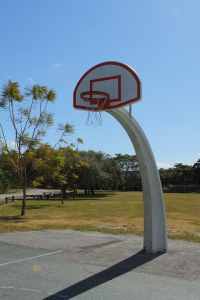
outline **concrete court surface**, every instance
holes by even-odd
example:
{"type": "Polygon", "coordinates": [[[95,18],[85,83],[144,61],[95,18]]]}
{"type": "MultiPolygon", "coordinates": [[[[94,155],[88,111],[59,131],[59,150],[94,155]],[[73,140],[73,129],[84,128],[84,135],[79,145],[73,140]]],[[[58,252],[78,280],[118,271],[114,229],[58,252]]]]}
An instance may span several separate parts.
{"type": "Polygon", "coordinates": [[[146,254],[142,252],[143,238],[132,236],[106,234],[94,232],[82,232],[70,230],[47,230],[45,231],[20,232],[0,234],[0,299],[26,300],[39,299],[53,300],[70,299],[83,299],[92,300],[96,299],[123,300],[129,299],[158,300],[162,299],[177,300],[200,300],[200,244],[169,240],[169,253],[146,254]]]}

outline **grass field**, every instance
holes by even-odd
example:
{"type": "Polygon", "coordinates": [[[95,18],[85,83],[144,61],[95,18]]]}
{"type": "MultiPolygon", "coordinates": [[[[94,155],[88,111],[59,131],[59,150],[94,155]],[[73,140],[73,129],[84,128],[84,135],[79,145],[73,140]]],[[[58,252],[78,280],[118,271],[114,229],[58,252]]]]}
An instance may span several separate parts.
{"type": "MultiPolygon", "coordinates": [[[[22,231],[52,229],[71,229],[87,231],[97,231],[116,234],[126,234],[143,236],[143,194],[140,192],[119,192],[113,193],[103,193],[81,198],[65,200],[64,206],[61,204],[61,200],[27,200],[27,208],[25,217],[20,217],[21,205],[21,200],[0,205],[0,232],[22,231]]],[[[190,241],[195,242],[200,242],[200,194],[193,193],[179,194],[168,193],[164,194],[166,211],[168,237],[170,238],[190,241]]]]}

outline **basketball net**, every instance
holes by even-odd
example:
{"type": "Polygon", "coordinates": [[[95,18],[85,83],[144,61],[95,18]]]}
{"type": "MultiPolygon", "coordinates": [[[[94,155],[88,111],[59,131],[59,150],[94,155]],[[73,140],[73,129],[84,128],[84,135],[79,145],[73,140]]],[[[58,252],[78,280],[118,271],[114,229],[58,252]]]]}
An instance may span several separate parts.
{"type": "Polygon", "coordinates": [[[86,103],[85,107],[86,106],[88,113],[88,115],[86,121],[86,125],[88,126],[93,125],[94,127],[101,126],[102,124],[102,115],[101,117],[102,110],[109,99],[109,94],[104,92],[96,91],[88,91],[90,92],[85,92],[81,93],[81,97],[86,103]]]}

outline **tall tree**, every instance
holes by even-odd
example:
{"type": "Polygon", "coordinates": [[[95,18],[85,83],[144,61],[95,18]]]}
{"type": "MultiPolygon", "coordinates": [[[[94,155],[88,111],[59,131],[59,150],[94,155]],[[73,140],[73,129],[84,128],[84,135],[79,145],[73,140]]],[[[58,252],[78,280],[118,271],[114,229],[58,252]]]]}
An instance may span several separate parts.
{"type": "Polygon", "coordinates": [[[167,169],[161,168],[160,167],[159,172],[161,183],[163,188],[169,188],[167,187],[171,184],[175,184],[176,182],[176,176],[174,168],[169,168],[167,169]]]}
{"type": "Polygon", "coordinates": [[[81,160],[89,164],[89,168],[82,168],[80,169],[78,183],[79,187],[84,188],[86,194],[88,189],[93,193],[94,189],[103,188],[103,182],[104,184],[107,179],[108,181],[108,175],[103,169],[102,161],[103,161],[104,154],[101,152],[96,152],[92,150],[88,150],[90,151],[79,151],[79,155],[81,160]]]}
{"type": "Polygon", "coordinates": [[[142,189],[141,182],[141,178],[139,168],[139,166],[136,155],[129,155],[127,154],[123,155],[119,153],[120,154],[115,154],[115,156],[114,158],[117,162],[123,171],[124,173],[124,186],[125,190],[140,190],[142,189]]]}
{"type": "MultiPolygon", "coordinates": [[[[75,191],[77,190],[78,186],[79,178],[80,174],[82,174],[86,171],[87,171],[90,166],[89,165],[85,160],[84,162],[80,156],[79,157],[79,152],[69,147],[65,150],[65,155],[66,159],[64,167],[60,170],[61,174],[65,175],[67,179],[66,181],[67,182],[62,184],[63,195],[63,199],[67,198],[66,190],[67,186],[73,189],[73,198],[75,198],[75,191]]],[[[80,139],[78,139],[79,144],[84,142],[80,139]]]]}
{"type": "Polygon", "coordinates": [[[114,189],[118,188],[121,183],[122,185],[123,179],[121,168],[117,165],[116,161],[111,158],[111,156],[100,151],[96,152],[91,150],[87,151],[79,151],[79,155],[82,161],[88,163],[89,167],[81,167],[78,172],[78,187],[85,189],[85,194],[89,190],[94,194],[94,189],[114,189]]]}
{"type": "MultiPolygon", "coordinates": [[[[12,82],[10,79],[7,84],[3,85],[1,94],[0,107],[3,109],[7,109],[13,129],[15,138],[15,149],[18,155],[14,162],[16,171],[18,171],[23,191],[23,195],[21,215],[25,215],[26,201],[27,173],[27,166],[31,159],[31,151],[39,147],[41,140],[45,137],[47,129],[53,125],[53,114],[47,112],[47,108],[48,104],[54,102],[56,98],[56,94],[53,89],[49,89],[45,86],[35,85],[26,88],[24,93],[22,94],[20,90],[20,86],[18,82],[12,82]]],[[[0,122],[0,127],[4,141],[6,151],[8,156],[9,156],[11,152],[8,145],[2,124],[0,122]]],[[[61,128],[65,134],[66,129],[70,132],[71,126],[61,128]]]]}
{"type": "Polygon", "coordinates": [[[19,177],[17,172],[13,166],[12,160],[17,158],[17,154],[14,150],[10,153],[10,157],[8,157],[4,151],[3,147],[1,150],[0,157],[0,193],[5,193],[8,189],[13,187],[15,186],[19,186],[20,184],[20,182],[19,177]]]}
{"type": "Polygon", "coordinates": [[[194,183],[197,184],[198,184],[198,189],[200,189],[200,159],[198,159],[196,163],[193,165],[192,169],[194,173],[194,183]]]}
{"type": "Polygon", "coordinates": [[[109,155],[105,155],[102,167],[105,172],[109,175],[104,185],[106,189],[113,189],[111,190],[121,189],[124,183],[124,175],[123,171],[114,158],[109,155]]]}
{"type": "Polygon", "coordinates": [[[174,172],[176,183],[181,185],[187,184],[185,185],[193,183],[192,182],[192,176],[193,178],[192,170],[192,166],[188,165],[184,165],[181,163],[175,163],[174,168],[174,172]]]}

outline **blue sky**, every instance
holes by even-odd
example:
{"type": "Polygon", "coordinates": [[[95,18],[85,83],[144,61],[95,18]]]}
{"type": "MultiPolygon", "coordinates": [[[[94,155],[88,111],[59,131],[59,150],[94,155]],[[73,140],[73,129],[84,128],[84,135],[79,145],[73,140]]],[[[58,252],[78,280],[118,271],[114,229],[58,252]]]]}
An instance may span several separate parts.
{"type": "MultiPolygon", "coordinates": [[[[57,101],[49,106],[48,111],[54,113],[55,126],[51,131],[46,140],[53,145],[57,139],[56,126],[59,122],[69,122],[75,126],[75,138],[79,137],[84,140],[84,144],[80,146],[80,150],[92,150],[105,152],[113,156],[117,153],[127,154],[134,154],[135,152],[127,134],[118,122],[106,112],[102,113],[103,123],[101,127],[86,127],[87,112],[73,109],[73,91],[80,77],[89,69],[99,63],[106,61],[117,61],[130,65],[137,73],[142,83],[142,100],[133,105],[132,113],[142,128],[152,148],[158,167],[169,167],[178,162],[185,164],[194,164],[200,157],[200,33],[200,0],[194,0],[142,0],[18,0],[0,0],[0,82],[1,86],[9,79],[19,82],[22,89],[28,85],[36,83],[53,88],[57,93],[57,101]]],[[[0,112],[1,123],[3,124],[8,140],[14,140],[8,118],[4,118],[4,114],[0,112]]]]}

